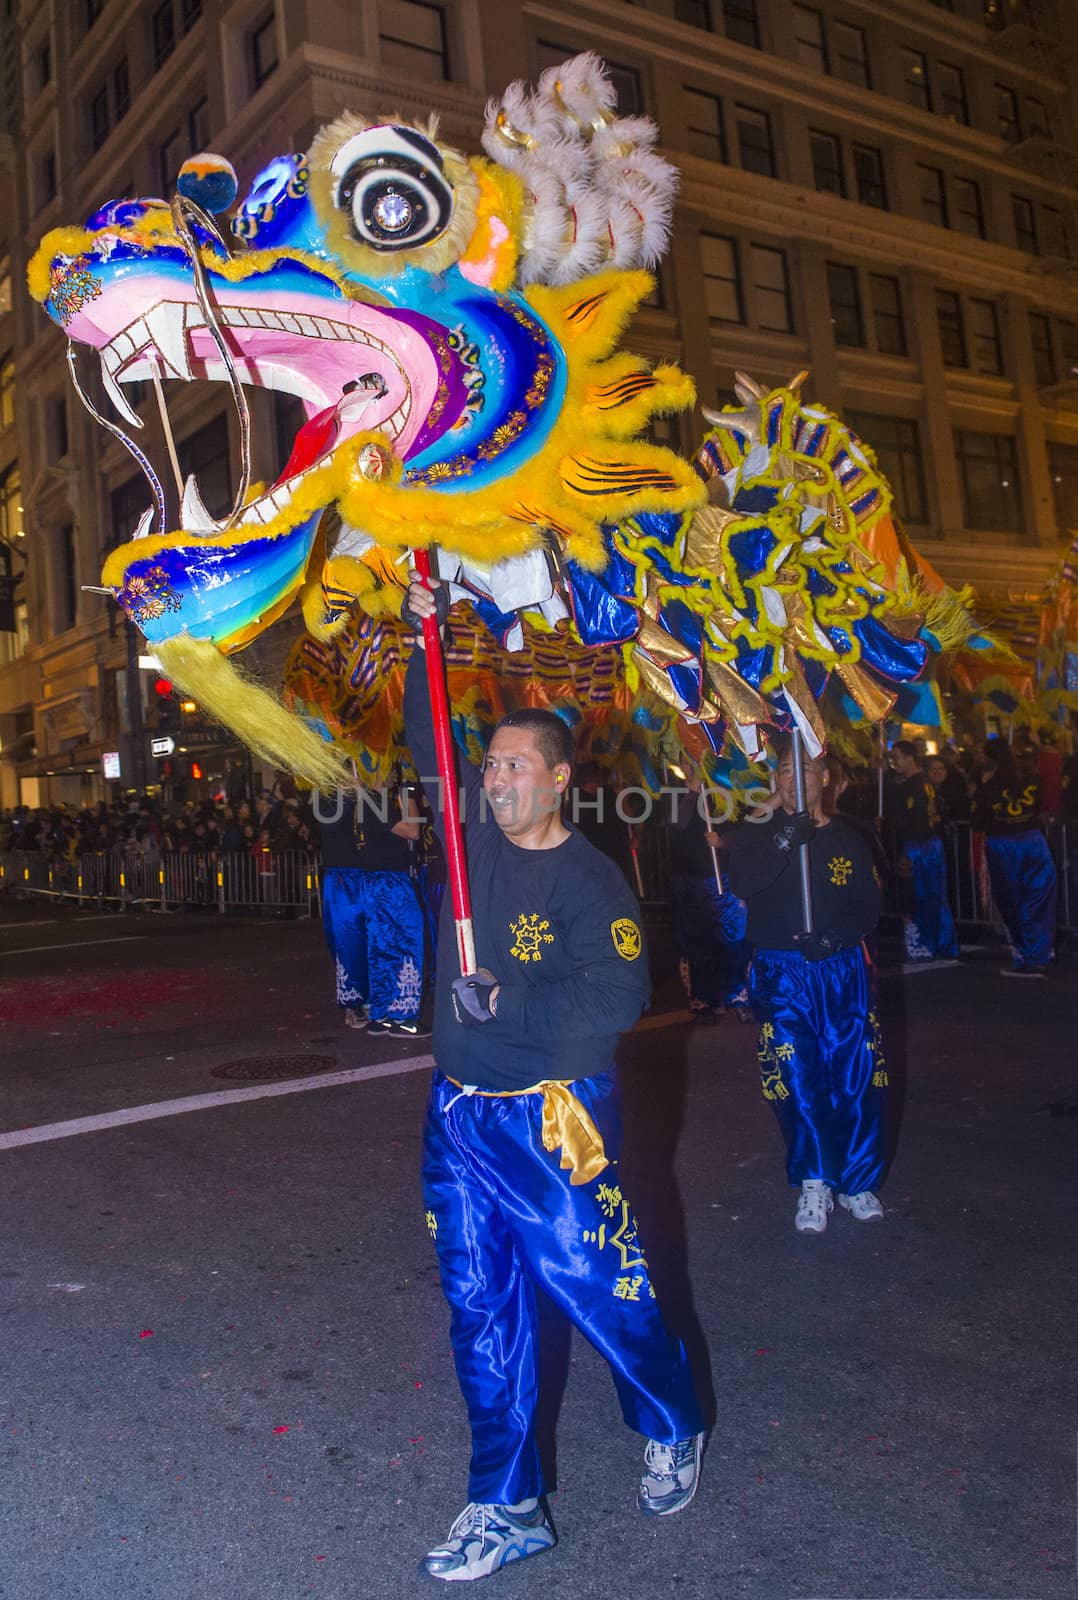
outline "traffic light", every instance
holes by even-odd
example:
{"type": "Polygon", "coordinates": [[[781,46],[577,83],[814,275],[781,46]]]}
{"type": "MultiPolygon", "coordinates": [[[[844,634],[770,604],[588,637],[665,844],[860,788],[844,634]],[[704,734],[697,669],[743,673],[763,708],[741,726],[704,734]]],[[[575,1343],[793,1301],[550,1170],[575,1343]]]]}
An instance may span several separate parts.
{"type": "Polygon", "coordinates": [[[157,731],[162,734],[179,732],[181,725],[181,706],[172,682],[168,678],[158,677],[154,684],[154,691],[157,707],[157,731]]]}

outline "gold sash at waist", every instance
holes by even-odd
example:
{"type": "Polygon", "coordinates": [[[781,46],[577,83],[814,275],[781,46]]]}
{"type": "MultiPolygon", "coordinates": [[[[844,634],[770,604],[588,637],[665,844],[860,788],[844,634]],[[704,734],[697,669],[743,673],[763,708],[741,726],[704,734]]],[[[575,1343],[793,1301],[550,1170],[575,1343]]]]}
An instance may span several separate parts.
{"type": "MultiPolygon", "coordinates": [[[[601,1135],[589,1112],[564,1081],[546,1080],[525,1089],[514,1091],[486,1091],[475,1089],[470,1092],[485,1098],[505,1098],[537,1094],[543,1095],[542,1138],[544,1148],[550,1152],[561,1150],[560,1167],[570,1171],[570,1185],[581,1186],[591,1182],[609,1165],[601,1135]]],[[[448,1081],[463,1091],[465,1086],[449,1076],[448,1081]]]]}

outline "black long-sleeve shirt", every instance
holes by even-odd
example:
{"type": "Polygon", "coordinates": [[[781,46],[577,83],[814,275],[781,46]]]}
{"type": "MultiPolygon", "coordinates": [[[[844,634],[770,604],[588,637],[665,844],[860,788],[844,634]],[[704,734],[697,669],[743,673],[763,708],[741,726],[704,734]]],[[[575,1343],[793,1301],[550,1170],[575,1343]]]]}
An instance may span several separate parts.
{"type": "Polygon", "coordinates": [[[973,795],[973,826],[991,837],[1039,830],[1042,805],[1040,786],[1036,780],[1024,781],[1020,777],[1010,784],[997,774],[977,786],[973,795]]]}
{"type": "MultiPolygon", "coordinates": [[[[650,976],[637,903],[617,867],[571,827],[568,839],[550,849],[528,850],[512,843],[482,805],[482,779],[468,762],[460,762],[467,858],[477,961],[500,981],[495,1018],[469,1028],[454,1019],[450,985],[458,973],[455,931],[449,894],[442,907],[436,971],[433,1051],[438,1068],[461,1083],[497,1091],[522,1089],[545,1079],[569,1081],[605,1070],[611,1063],[620,1034],[634,1025],[650,995],[650,976]]],[[[406,676],[404,703],[406,738],[429,797],[435,802],[437,764],[422,651],[414,651],[406,676]]],[[[444,845],[444,813],[435,803],[435,827],[444,845]]]]}
{"type": "MultiPolygon", "coordinates": [[[[765,822],[742,824],[727,839],[727,882],[747,906],[747,940],[759,949],[794,950],[803,927],[798,849],[783,851],[775,841],[779,829],[789,822],[789,814],[781,809],[765,822]]],[[[880,893],[872,847],[862,831],[837,815],[814,833],[809,844],[814,928],[817,933],[829,936],[840,948],[852,947],[874,931],[880,915],[880,893]]]]}
{"type": "Polygon", "coordinates": [[[899,847],[912,842],[921,842],[940,836],[940,820],[933,786],[921,772],[915,772],[907,779],[895,781],[885,795],[885,815],[899,847]]]}

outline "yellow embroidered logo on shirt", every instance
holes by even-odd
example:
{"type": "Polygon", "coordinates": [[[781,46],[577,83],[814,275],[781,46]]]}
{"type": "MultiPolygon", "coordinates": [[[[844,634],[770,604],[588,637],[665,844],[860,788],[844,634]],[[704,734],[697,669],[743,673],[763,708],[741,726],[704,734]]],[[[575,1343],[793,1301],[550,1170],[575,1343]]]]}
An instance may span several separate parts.
{"type": "Polygon", "coordinates": [[[615,948],[620,956],[628,962],[638,958],[642,949],[642,937],[639,927],[629,918],[620,918],[611,923],[611,933],[615,948]]]}
{"type": "Polygon", "coordinates": [[[541,945],[552,943],[555,936],[549,931],[550,925],[547,919],[540,920],[538,913],[521,915],[515,922],[510,923],[510,929],[515,939],[510,951],[515,958],[523,962],[539,962],[542,958],[541,945]]]}
{"type": "Polygon", "coordinates": [[[852,861],[848,858],[840,856],[832,857],[829,863],[830,873],[830,882],[836,886],[845,886],[852,875],[853,869],[852,861]]]}

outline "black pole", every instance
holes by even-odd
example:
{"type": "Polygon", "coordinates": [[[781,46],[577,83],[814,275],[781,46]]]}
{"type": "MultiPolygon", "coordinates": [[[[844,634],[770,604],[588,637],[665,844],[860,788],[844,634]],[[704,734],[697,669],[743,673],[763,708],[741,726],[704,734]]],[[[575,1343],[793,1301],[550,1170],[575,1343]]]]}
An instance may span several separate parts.
{"type": "Polygon", "coordinates": [[[126,690],[131,766],[130,779],[139,796],[146,793],[146,744],[142,705],[140,671],[138,660],[141,636],[128,615],[124,612],[124,620],[126,651],[126,690]]]}

